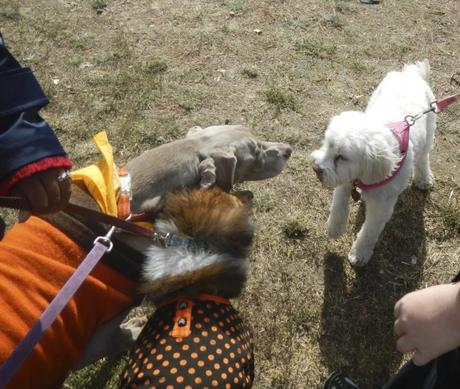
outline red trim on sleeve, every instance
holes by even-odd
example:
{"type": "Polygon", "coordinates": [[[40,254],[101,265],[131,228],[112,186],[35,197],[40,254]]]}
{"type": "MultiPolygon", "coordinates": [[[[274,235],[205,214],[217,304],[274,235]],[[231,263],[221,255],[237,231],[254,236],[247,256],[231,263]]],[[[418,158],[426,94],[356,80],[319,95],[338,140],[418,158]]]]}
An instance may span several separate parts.
{"type": "Polygon", "coordinates": [[[60,167],[67,169],[71,169],[73,163],[67,157],[59,156],[54,157],[48,157],[24,166],[13,173],[0,184],[0,195],[7,195],[9,190],[19,181],[33,174],[47,170],[51,168],[55,168],[60,167]]]}

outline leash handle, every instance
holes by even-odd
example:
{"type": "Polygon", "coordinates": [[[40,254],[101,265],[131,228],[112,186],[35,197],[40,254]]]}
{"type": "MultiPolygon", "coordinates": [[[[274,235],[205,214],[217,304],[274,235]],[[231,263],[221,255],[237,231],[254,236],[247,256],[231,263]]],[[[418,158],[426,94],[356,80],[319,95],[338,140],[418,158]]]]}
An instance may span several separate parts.
{"type": "Polygon", "coordinates": [[[6,196],[0,196],[0,207],[13,209],[29,211],[31,209],[30,208],[27,202],[24,198],[20,197],[6,196]]]}
{"type": "Polygon", "coordinates": [[[150,230],[137,225],[131,222],[90,209],[75,204],[69,203],[65,209],[65,212],[71,213],[75,215],[79,215],[91,219],[96,220],[105,224],[117,227],[126,231],[141,235],[150,239],[154,236],[154,232],[150,230]]]}
{"type": "Polygon", "coordinates": [[[447,107],[448,106],[460,99],[460,93],[455,95],[449,96],[433,103],[432,103],[436,108],[435,112],[437,113],[441,111],[447,107]]]}
{"type": "Polygon", "coordinates": [[[50,327],[57,317],[62,311],[96,265],[105,253],[111,250],[112,244],[109,235],[99,237],[94,241],[94,246],[72,275],[67,281],[26,335],[17,346],[9,357],[0,368],[0,389],[4,389],[15,373],[32,351],[37,343],[41,340],[44,335],[46,330],[50,327]],[[110,245],[105,244],[110,241],[110,245]]]}
{"type": "Polygon", "coordinates": [[[437,114],[453,103],[460,99],[460,93],[455,95],[449,96],[439,100],[435,101],[430,104],[430,108],[426,110],[415,115],[407,115],[404,119],[406,123],[410,126],[414,125],[416,121],[426,114],[433,112],[437,114]]]}

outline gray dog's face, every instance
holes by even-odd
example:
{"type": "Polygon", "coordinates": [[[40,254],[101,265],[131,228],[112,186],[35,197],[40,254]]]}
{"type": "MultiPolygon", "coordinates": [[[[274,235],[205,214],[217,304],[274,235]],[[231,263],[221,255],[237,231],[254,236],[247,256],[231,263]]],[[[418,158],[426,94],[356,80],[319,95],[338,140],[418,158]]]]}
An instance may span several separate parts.
{"type": "Polygon", "coordinates": [[[260,141],[245,127],[240,125],[221,125],[208,127],[204,129],[197,127],[190,129],[186,137],[190,139],[195,139],[203,141],[209,150],[209,156],[214,160],[218,185],[227,189],[231,188],[233,184],[240,183],[244,181],[253,181],[271,178],[281,173],[290,157],[292,153],[292,149],[288,144],[260,141]]]}
{"type": "Polygon", "coordinates": [[[234,179],[234,183],[239,183],[245,181],[253,181],[271,178],[281,173],[292,153],[292,149],[288,144],[260,141],[251,137],[243,139],[232,146],[234,149],[234,154],[237,160],[234,179]]]}

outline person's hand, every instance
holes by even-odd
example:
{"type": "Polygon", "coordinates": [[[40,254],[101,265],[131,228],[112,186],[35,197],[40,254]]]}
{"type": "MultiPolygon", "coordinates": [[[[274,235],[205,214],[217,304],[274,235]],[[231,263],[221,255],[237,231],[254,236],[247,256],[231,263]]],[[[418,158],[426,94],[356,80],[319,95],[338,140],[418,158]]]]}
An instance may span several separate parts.
{"type": "Polygon", "coordinates": [[[18,196],[26,199],[30,205],[31,213],[38,214],[44,214],[56,212],[62,210],[67,204],[70,198],[71,192],[71,181],[67,171],[62,168],[50,168],[48,170],[36,173],[21,180],[13,186],[9,194],[12,196],[18,196]]]}
{"type": "Polygon", "coordinates": [[[397,338],[397,350],[403,353],[413,352],[413,363],[418,366],[424,365],[439,356],[460,346],[460,284],[445,284],[427,288],[407,294],[396,303],[394,311],[395,316],[394,331],[397,338]]]}

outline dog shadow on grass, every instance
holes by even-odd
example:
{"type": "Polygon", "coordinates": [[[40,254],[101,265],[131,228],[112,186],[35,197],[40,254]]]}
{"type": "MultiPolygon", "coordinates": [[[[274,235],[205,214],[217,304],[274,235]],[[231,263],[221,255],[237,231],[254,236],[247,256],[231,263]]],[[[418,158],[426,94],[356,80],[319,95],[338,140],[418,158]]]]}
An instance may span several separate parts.
{"type": "MultiPolygon", "coordinates": [[[[392,218],[386,226],[375,248],[374,255],[366,266],[354,269],[350,267],[347,258],[328,252],[324,259],[324,301],[321,320],[322,330],[320,338],[320,347],[323,358],[330,371],[341,371],[347,374],[364,389],[380,388],[392,376],[402,361],[402,356],[397,352],[393,332],[393,308],[396,301],[406,293],[419,288],[426,254],[423,210],[429,194],[412,188],[402,193],[396,206],[392,218]]],[[[353,233],[353,240],[364,219],[364,205],[361,203],[353,233]]]]}

